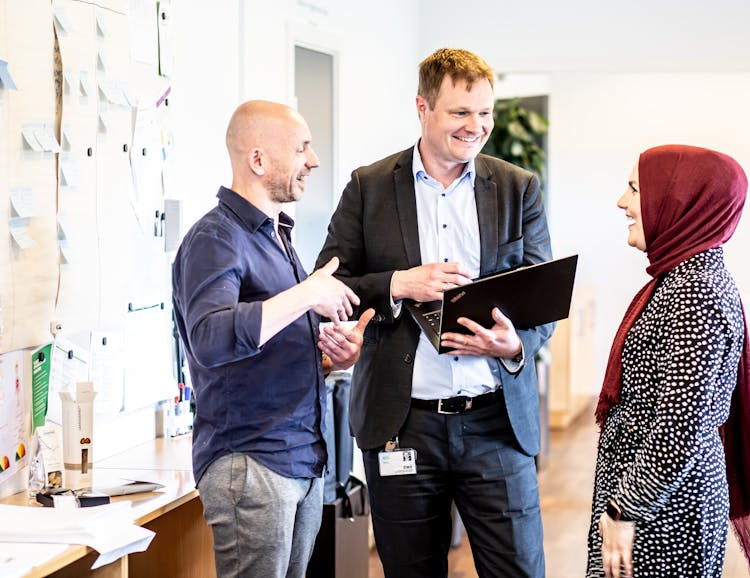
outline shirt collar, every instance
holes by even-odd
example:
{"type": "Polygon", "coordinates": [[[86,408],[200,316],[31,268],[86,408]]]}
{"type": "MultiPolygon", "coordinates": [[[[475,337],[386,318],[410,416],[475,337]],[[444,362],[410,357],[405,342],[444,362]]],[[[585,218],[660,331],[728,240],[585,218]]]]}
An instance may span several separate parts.
{"type": "MultiPolygon", "coordinates": [[[[266,223],[272,223],[273,219],[231,189],[221,186],[217,194],[220,202],[227,206],[245,225],[250,230],[254,232],[260,228],[266,223]]],[[[279,225],[288,228],[290,231],[294,225],[294,220],[282,211],[279,215],[279,225]]]]}
{"type": "MultiPolygon", "coordinates": [[[[424,175],[432,178],[425,170],[419,149],[419,139],[414,147],[412,166],[412,170],[416,181],[424,175]]],[[[475,159],[473,158],[466,163],[462,172],[456,182],[468,177],[473,188],[475,179],[475,159]]]]}

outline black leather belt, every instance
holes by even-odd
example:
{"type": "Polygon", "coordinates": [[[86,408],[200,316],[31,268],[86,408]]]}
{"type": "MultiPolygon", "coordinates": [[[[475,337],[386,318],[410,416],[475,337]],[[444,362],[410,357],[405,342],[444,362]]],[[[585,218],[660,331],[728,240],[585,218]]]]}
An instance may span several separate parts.
{"type": "Polygon", "coordinates": [[[433,411],[442,414],[458,414],[490,405],[496,401],[502,393],[501,387],[498,390],[474,397],[459,396],[450,398],[427,400],[411,398],[411,407],[433,411]]]}

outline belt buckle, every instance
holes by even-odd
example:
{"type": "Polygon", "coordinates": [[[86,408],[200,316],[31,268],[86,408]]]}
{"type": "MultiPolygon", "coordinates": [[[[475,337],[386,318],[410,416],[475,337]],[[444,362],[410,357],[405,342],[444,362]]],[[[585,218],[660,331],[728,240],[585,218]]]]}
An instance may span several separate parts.
{"type": "Polygon", "coordinates": [[[443,410],[442,406],[444,401],[443,399],[439,399],[438,401],[438,405],[437,412],[439,414],[448,415],[452,415],[457,414],[460,412],[458,411],[451,411],[443,410]]]}
{"type": "Polygon", "coordinates": [[[443,403],[444,399],[439,399],[438,404],[437,413],[445,415],[452,415],[459,414],[466,411],[470,410],[473,404],[473,398],[465,398],[464,401],[464,408],[454,411],[443,410],[443,403]]]}

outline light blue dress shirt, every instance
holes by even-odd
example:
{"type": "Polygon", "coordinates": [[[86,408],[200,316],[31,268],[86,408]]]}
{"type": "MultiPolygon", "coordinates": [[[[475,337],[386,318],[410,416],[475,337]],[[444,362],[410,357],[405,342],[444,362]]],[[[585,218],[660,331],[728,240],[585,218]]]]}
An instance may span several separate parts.
{"type": "MultiPolygon", "coordinates": [[[[480,270],[480,241],[477,211],[474,191],[475,169],[474,159],[467,163],[461,175],[447,188],[426,173],[419,153],[418,142],[414,149],[413,166],[421,256],[422,264],[441,262],[461,262],[471,273],[472,278],[478,277],[480,270]]],[[[501,381],[497,359],[489,357],[439,355],[425,334],[421,332],[414,363],[412,397],[420,399],[448,398],[461,395],[472,397],[493,391],[501,381]]]]}

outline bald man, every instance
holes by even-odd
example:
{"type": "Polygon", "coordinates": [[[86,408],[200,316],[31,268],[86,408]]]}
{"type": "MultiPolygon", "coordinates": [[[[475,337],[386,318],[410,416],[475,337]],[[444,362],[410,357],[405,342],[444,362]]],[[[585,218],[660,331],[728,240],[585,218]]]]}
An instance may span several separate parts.
{"type": "Polygon", "coordinates": [[[281,104],[253,100],[239,106],[230,120],[225,139],[234,175],[231,188],[219,187],[217,206],[201,218],[187,233],[176,256],[173,271],[173,299],[176,321],[185,346],[197,407],[193,431],[193,471],[203,504],[205,520],[212,526],[217,575],[223,577],[303,578],[321,521],[322,501],[322,476],[327,455],[322,433],[326,395],[324,371],[349,368],[359,357],[364,329],[374,312],[368,309],[351,331],[338,324],[348,318],[360,301],[353,291],[332,276],[338,265],[336,256],[308,278],[291,243],[292,219],[282,212],[282,203],[300,200],[304,193],[306,176],[319,165],[307,123],[295,110],[281,104]],[[319,332],[320,315],[337,323],[319,332]]]}

